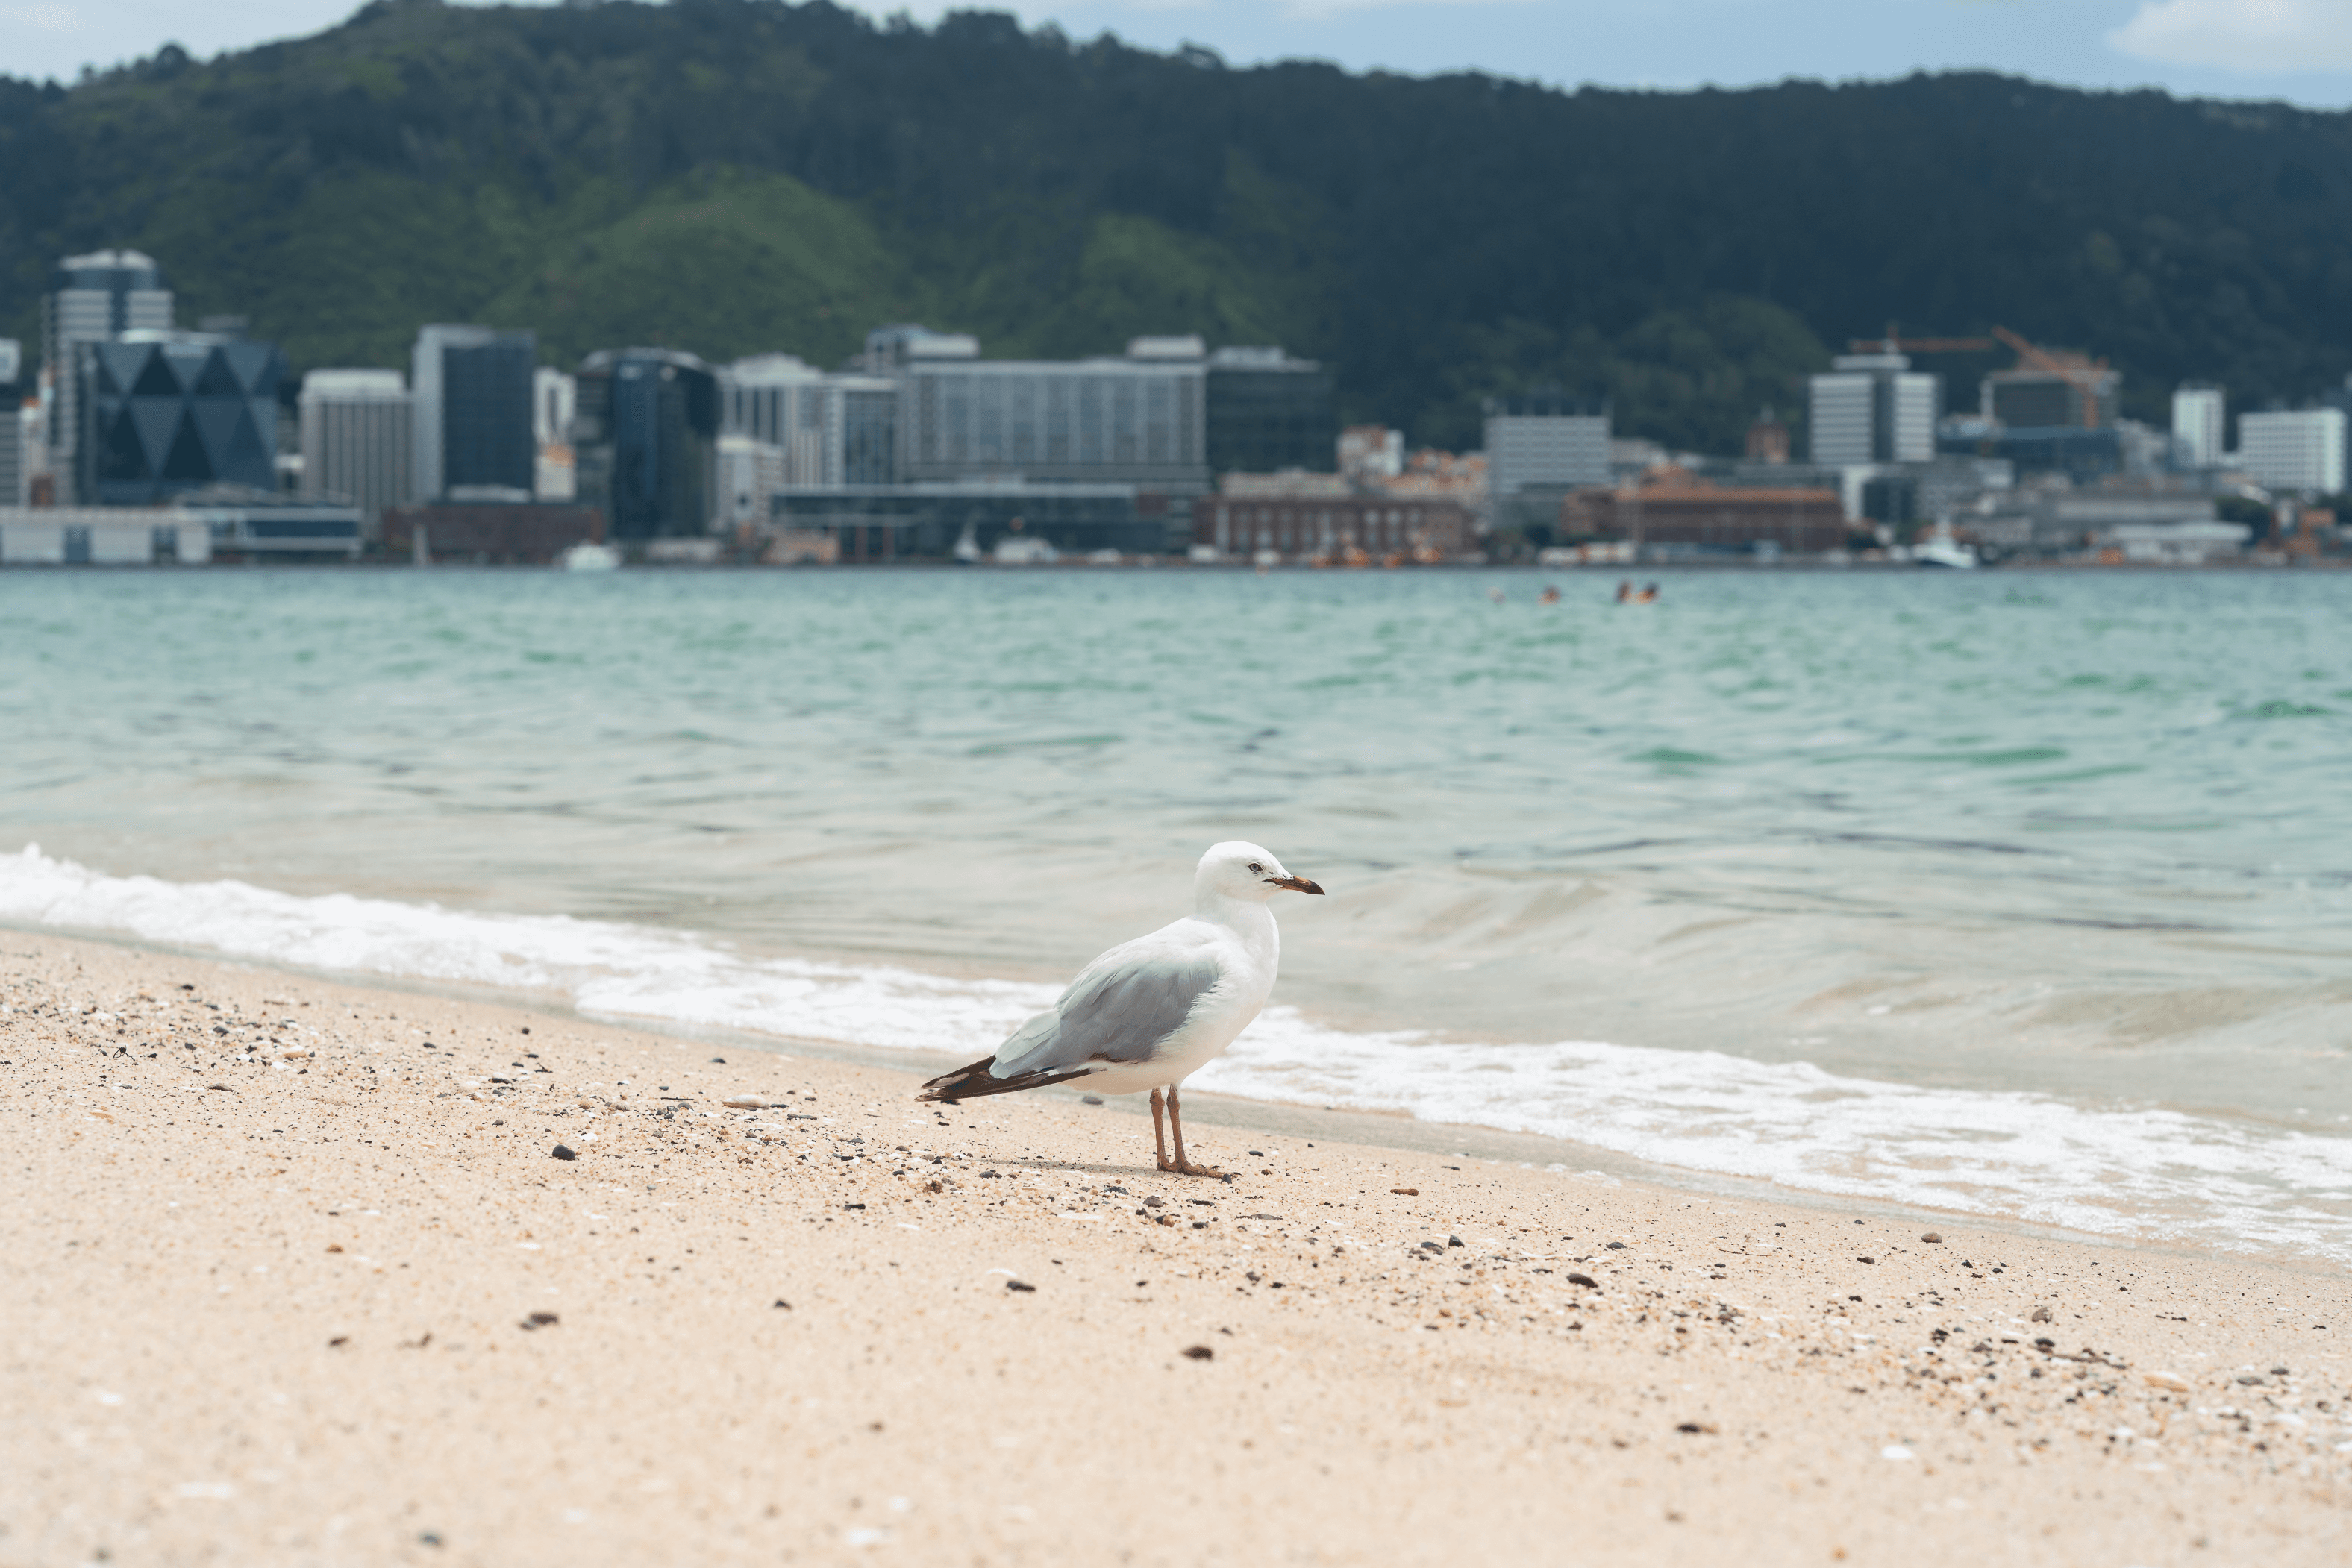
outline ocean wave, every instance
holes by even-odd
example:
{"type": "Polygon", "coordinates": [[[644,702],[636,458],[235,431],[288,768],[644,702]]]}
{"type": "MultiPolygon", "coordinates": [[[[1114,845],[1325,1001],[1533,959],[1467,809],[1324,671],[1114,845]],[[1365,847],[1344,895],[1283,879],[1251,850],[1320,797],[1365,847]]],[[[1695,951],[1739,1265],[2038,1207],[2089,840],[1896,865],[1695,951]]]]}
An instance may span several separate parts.
{"type": "MultiPolygon", "coordinates": [[[[1768,1063],[1725,1052],[1670,1051],[1596,1041],[1466,1044],[1412,1032],[1342,1031],[1276,1006],[1192,1082],[1202,1090],[1267,1101],[1403,1113],[1423,1120],[1546,1135],[1683,1169],[2105,1235],[2352,1262],[2352,1138],[2129,1105],[2086,1105],[2037,1093],[1928,1087],[1835,1075],[1806,1063],[1768,1063]]],[[[131,936],[310,969],[459,982],[562,997],[586,1015],[727,1029],[864,1047],[982,1055],[1057,994],[1050,985],[937,977],[907,968],[747,955],[707,937],[568,917],[480,914],[352,895],[300,896],[228,881],[194,884],[102,873],[26,849],[0,858],[0,922],[131,936]]]]}

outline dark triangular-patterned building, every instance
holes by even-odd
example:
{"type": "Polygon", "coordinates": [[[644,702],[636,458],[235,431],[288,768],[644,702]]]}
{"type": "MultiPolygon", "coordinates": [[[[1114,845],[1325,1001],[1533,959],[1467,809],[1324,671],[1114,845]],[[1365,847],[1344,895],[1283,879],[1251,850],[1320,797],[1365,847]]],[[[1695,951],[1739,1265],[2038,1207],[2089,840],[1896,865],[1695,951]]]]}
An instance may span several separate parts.
{"type": "Polygon", "coordinates": [[[126,332],[121,340],[78,344],[78,371],[83,390],[78,411],[85,424],[78,446],[77,494],[88,502],[108,506],[151,506],[203,486],[228,482],[263,491],[276,490],[275,435],[278,386],[285,367],[274,345],[200,333],[126,332]]]}

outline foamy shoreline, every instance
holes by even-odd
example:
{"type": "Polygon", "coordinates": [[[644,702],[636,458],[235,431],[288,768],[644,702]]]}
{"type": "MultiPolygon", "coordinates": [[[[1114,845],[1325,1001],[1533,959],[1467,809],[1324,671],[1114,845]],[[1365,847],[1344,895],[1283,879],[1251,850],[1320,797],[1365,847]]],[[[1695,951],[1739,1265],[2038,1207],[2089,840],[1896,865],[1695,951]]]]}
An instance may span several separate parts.
{"type": "MultiPolygon", "coordinates": [[[[1548,1138],[1719,1186],[1760,1182],[1835,1202],[1874,1203],[2143,1243],[2352,1267],[2352,1140],[2336,1132],[2148,1106],[2082,1104],[2040,1092],[1916,1085],[1831,1073],[1809,1063],[1582,1040],[1496,1043],[1439,1040],[1419,1032],[1333,1029],[1277,1004],[1194,1087],[1271,1104],[1321,1105],[1548,1138]]],[[[341,894],[305,897],[230,881],[196,884],[96,872],[29,848],[0,858],[0,924],[142,940],[285,967],[564,998],[583,1015],[681,1031],[745,1031],[773,1050],[795,1036],[871,1055],[969,1060],[986,1051],[1055,993],[1048,985],[971,976],[948,977],[894,964],[753,956],[698,934],[547,915],[498,915],[341,894]]]]}
{"type": "Polygon", "coordinates": [[[1232,1185],[1155,1174],[1139,1117],[1060,1100],[994,1101],[940,1117],[911,1102],[912,1073],[730,1050],[521,1010],[17,931],[0,937],[0,1139],[19,1162],[5,1257],[14,1354],[0,1371],[0,1563],[539,1561],[1279,1562],[2339,1562],[2345,1552],[2352,1284],[2338,1277],[1978,1230],[1734,1198],[1286,1134],[1196,1129],[1232,1185]]]}

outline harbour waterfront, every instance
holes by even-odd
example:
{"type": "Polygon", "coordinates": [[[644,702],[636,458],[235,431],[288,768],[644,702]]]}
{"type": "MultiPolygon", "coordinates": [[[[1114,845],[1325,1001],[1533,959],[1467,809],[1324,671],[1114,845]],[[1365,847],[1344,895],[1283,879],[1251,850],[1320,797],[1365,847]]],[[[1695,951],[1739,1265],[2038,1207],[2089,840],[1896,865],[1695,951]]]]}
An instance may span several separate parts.
{"type": "Polygon", "coordinates": [[[983,1049],[1098,948],[1179,913],[1192,858],[1215,837],[1257,839],[1332,894],[1286,908],[1280,1004],[1200,1086],[1538,1131],[1668,1164],[2122,1234],[2352,1261],[2352,1078],[2345,766],[2352,719],[2344,584],[2305,574],[1675,574],[1655,606],[1610,605],[1611,580],[1570,575],[1555,607],[1527,572],[348,573],[0,576],[0,916],[315,965],[553,989],[599,1011],[891,1046],[983,1049]]]}

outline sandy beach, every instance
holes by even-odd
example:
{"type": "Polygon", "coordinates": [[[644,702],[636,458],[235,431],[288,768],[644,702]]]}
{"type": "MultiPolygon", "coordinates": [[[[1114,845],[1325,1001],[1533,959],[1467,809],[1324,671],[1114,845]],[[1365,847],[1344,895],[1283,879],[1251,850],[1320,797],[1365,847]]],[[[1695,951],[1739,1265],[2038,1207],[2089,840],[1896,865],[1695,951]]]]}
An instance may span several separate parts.
{"type": "Polygon", "coordinates": [[[0,935],[0,1143],[9,1167],[0,1400],[0,1564],[706,1563],[2338,1563],[2352,1554],[2347,1282],[2336,1274],[1655,1187],[1591,1173],[1383,1147],[1373,1118],[1349,1142],[1246,1131],[1203,1100],[1187,1127],[1227,1184],[1156,1174],[1140,1105],[1048,1092],[944,1110],[914,1103],[917,1073],[631,1031],[560,1015],[16,931],[0,935]]]}

